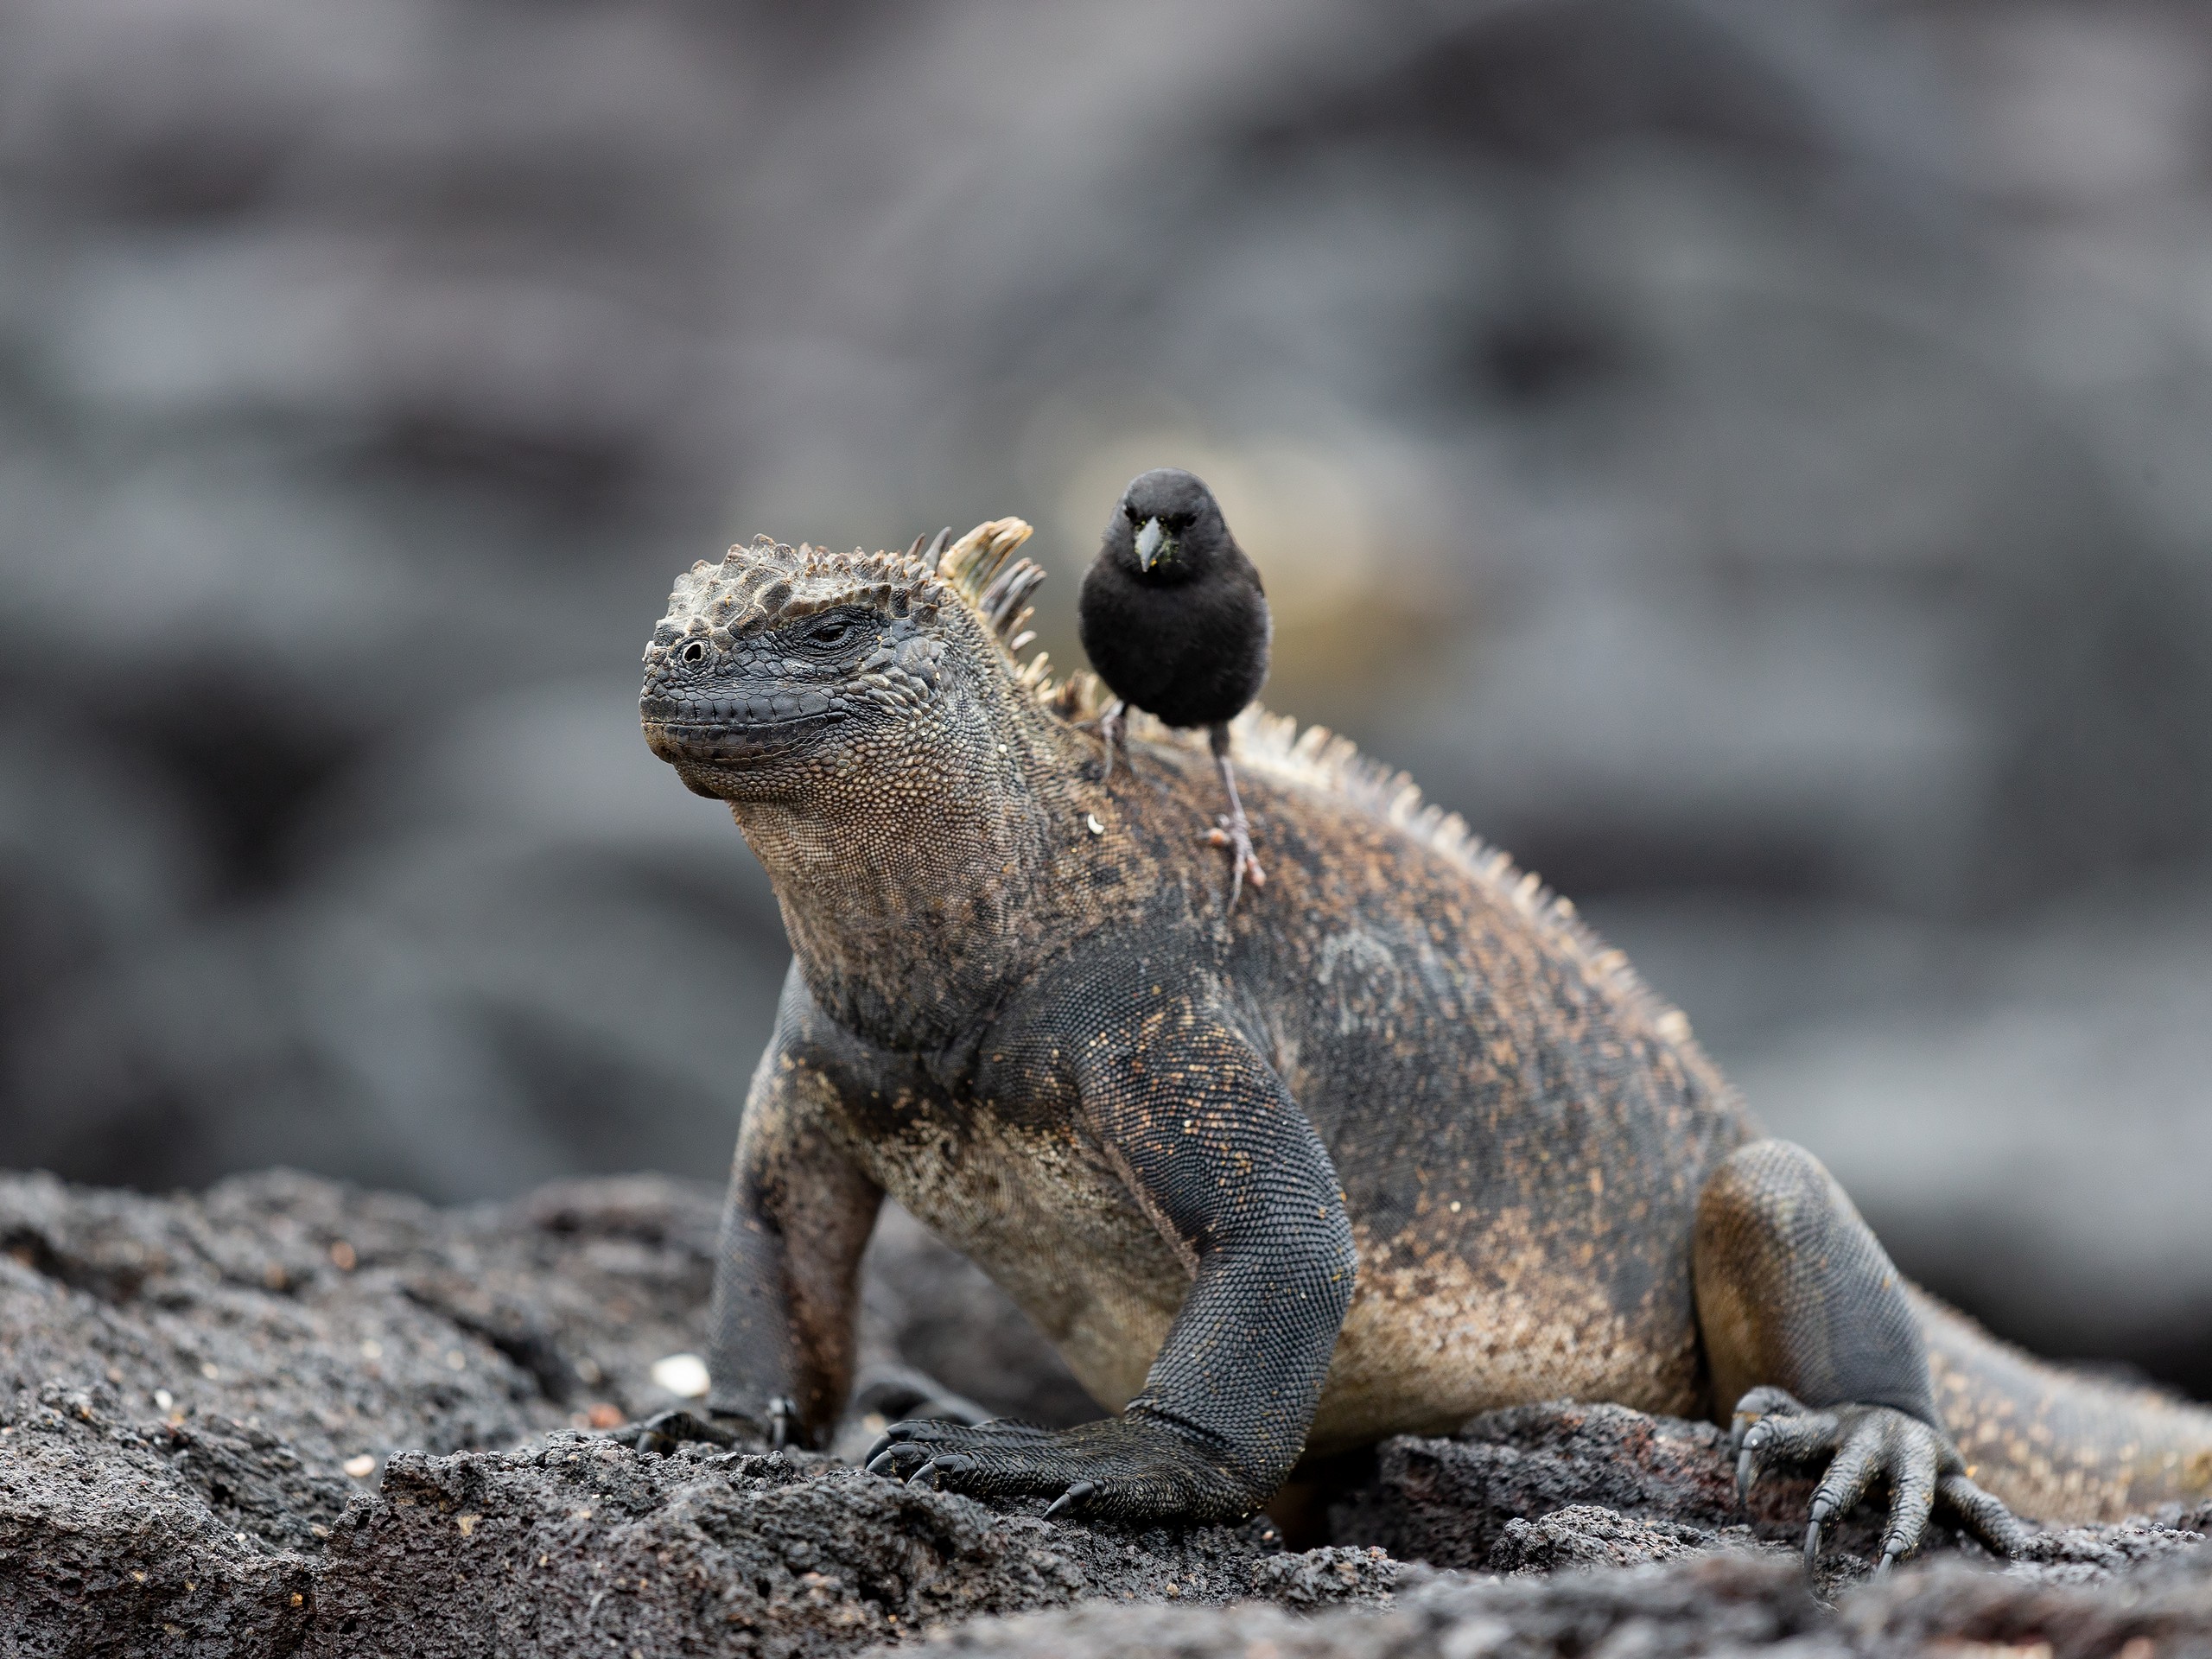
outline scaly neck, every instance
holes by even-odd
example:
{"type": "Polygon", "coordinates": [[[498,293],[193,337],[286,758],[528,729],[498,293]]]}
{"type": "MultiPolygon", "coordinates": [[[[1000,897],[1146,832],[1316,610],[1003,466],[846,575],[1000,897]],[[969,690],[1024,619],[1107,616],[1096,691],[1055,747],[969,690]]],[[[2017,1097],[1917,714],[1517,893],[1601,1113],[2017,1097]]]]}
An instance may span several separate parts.
{"type": "Polygon", "coordinates": [[[1045,759],[1018,741],[949,742],[909,750],[909,766],[893,776],[860,772],[827,783],[804,802],[732,802],[733,816],[772,879],[794,954],[816,1001],[835,1020],[872,1042],[899,1050],[936,1051],[976,1027],[1042,958],[1053,930],[1050,813],[1029,783],[1030,764],[1045,759]]]}

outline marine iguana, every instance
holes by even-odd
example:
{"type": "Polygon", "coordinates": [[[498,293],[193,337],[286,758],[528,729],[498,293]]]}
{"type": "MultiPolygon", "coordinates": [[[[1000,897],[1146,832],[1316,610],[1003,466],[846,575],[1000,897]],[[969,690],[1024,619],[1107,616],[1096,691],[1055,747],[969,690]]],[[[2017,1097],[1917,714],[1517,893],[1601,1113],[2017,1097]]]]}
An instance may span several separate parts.
{"type": "Polygon", "coordinates": [[[1226,1520],[1260,1507],[1300,1461],[1404,1432],[1443,1432],[1486,1408],[1568,1395],[1733,1423],[1745,1483],[1777,1459],[1828,1459],[1807,1538],[1878,1481],[1891,1491],[1883,1563],[1915,1547],[1935,1504],[2002,1551],[2024,1536],[2006,1507],[2056,1522],[2109,1517],[2212,1488],[2212,1411],[2039,1364],[1904,1282],[1840,1187],[1809,1153],[1763,1135],[1675,1012],[1537,882],[1344,741],[1251,709],[1237,726],[1241,762],[1272,850],[1269,905],[1226,911],[1221,864],[1185,827],[1214,779],[1204,749],[1146,721],[1147,778],[1109,779],[1087,732],[1103,692],[1015,654],[1036,567],[1010,559],[1029,530],[1010,518],[902,553],[843,554],[757,542],[683,575],[647,649],[640,709],[647,741],[695,792],[723,799],[773,881],[795,958],[743,1111],[711,1307],[709,1410],[760,1430],[818,1444],[849,1386],[857,1265],[885,1192],[993,1275],[1118,1417],[1059,1432],[1008,1423],[894,1425],[873,1466],[980,1496],[1031,1496],[1120,1522],[1226,1520]]]}

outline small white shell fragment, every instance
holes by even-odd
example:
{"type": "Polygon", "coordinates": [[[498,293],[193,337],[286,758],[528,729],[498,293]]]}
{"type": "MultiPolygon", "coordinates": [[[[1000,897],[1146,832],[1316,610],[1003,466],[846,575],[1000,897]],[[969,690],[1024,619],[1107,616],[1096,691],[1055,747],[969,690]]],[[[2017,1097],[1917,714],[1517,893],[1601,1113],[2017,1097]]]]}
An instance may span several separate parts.
{"type": "Polygon", "coordinates": [[[157,1389],[153,1392],[152,1399],[156,1408],[165,1414],[174,1408],[175,1402],[173,1395],[165,1389],[157,1389]]]}
{"type": "Polygon", "coordinates": [[[682,1398],[702,1398],[708,1393],[710,1380],[707,1366],[699,1356],[686,1352],[668,1356],[654,1363],[649,1371],[655,1385],[682,1398]]]}
{"type": "Polygon", "coordinates": [[[345,1460],[341,1467],[349,1477],[358,1479],[364,1479],[375,1473],[377,1461],[372,1453],[363,1452],[345,1460]]]}
{"type": "Polygon", "coordinates": [[[1106,828],[1096,814],[1087,814],[1086,818],[1086,824],[1089,830],[1093,836],[1103,836],[1106,828]]]}

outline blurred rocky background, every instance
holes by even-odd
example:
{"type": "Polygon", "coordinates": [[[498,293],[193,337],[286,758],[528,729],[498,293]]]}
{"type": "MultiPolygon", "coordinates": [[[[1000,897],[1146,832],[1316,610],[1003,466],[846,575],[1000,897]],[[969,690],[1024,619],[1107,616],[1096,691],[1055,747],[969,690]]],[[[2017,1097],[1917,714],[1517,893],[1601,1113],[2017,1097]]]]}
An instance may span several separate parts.
{"type": "Polygon", "coordinates": [[[874,546],[1010,512],[1039,524],[1047,640],[1072,657],[1073,578],[1126,477],[1162,461],[1205,472],[1266,574],[1281,626],[1272,705],[1351,731],[1573,896],[1688,1014],[1768,1122],[1827,1157],[1912,1273],[2045,1351],[2120,1359],[2212,1395],[2212,14],[2192,0],[1279,0],[704,3],[700,0],[0,0],[0,1164],[157,1188],[281,1162],[454,1199],[607,1169],[720,1170],[786,957],[771,896],[722,814],[683,791],[635,734],[635,659],[677,569],[754,531],[874,546]]]}

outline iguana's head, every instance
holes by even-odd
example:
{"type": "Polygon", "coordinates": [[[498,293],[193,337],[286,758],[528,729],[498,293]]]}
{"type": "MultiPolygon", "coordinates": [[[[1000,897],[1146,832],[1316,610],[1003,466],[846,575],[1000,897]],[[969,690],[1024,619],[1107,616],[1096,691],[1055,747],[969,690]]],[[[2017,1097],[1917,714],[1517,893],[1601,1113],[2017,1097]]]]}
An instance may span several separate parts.
{"type": "Polygon", "coordinates": [[[1018,518],[986,523],[946,548],[944,535],[899,553],[837,553],[759,540],[682,575],[645,652],[640,714],[648,743],[696,792],[734,802],[780,801],[799,805],[860,788],[882,798],[953,742],[995,747],[995,716],[1014,687],[1033,691],[1039,674],[1014,664],[1025,597],[1044,574],[1027,560],[1007,563],[1031,531],[1018,518]]]}

